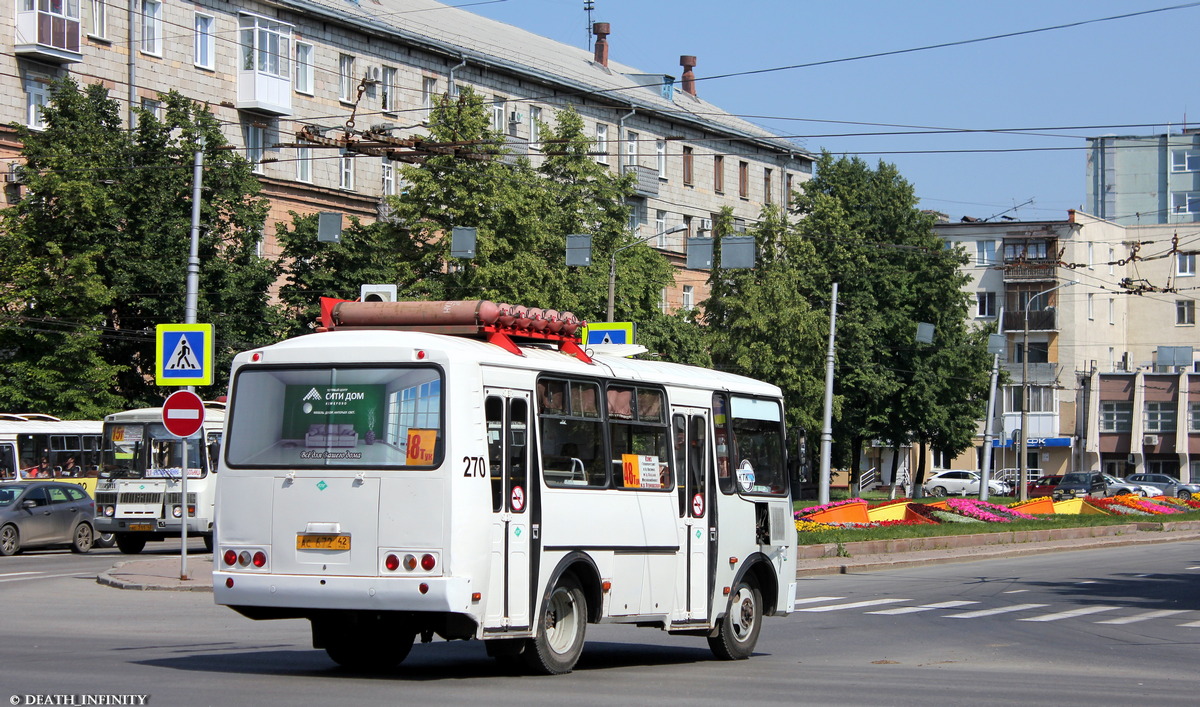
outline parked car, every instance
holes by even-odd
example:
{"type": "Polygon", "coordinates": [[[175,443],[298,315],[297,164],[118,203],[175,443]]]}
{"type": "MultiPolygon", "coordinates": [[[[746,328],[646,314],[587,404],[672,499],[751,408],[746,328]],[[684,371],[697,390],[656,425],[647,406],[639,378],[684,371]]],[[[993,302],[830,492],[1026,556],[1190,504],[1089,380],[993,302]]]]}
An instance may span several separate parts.
{"type": "Polygon", "coordinates": [[[1165,474],[1143,473],[1129,475],[1128,480],[1140,484],[1146,484],[1158,487],[1164,495],[1175,496],[1181,498],[1189,498],[1194,494],[1200,494],[1200,484],[1184,483],[1174,477],[1165,474]]]}
{"type": "Polygon", "coordinates": [[[1158,489],[1130,482],[1124,479],[1107,474],[1103,474],[1106,484],[1106,490],[1105,495],[1110,497],[1114,496],[1131,494],[1135,495],[1146,496],[1159,495],[1155,493],[1158,489]]]}
{"type": "Polygon", "coordinates": [[[1107,483],[1100,472],[1071,472],[1064,475],[1051,494],[1055,498],[1068,498],[1088,496],[1105,496],[1107,491],[1107,483]]]}
{"type": "MultiPolygon", "coordinates": [[[[981,477],[976,471],[949,470],[936,473],[926,481],[922,487],[927,495],[937,496],[978,494],[980,489],[981,477]]],[[[989,492],[998,495],[1005,495],[1011,492],[1011,487],[1006,482],[990,479],[988,485],[989,492]]]]}
{"type": "Polygon", "coordinates": [[[1048,475],[1030,481],[1027,485],[1027,497],[1033,498],[1049,496],[1053,496],[1054,490],[1062,479],[1062,475],[1048,475]]]}
{"type": "Polygon", "coordinates": [[[67,483],[30,481],[0,485],[0,555],[9,556],[29,548],[62,545],[69,546],[73,552],[86,553],[92,548],[95,536],[93,521],[95,510],[94,501],[81,486],[67,483]]]}

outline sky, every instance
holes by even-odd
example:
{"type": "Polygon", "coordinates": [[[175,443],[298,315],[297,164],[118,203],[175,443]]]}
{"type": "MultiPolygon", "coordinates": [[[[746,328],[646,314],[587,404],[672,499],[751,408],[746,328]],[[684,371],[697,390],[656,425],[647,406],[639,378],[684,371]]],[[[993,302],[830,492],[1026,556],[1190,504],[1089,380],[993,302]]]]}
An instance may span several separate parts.
{"type": "MultiPolygon", "coordinates": [[[[795,136],[808,150],[859,155],[870,163],[891,162],[914,187],[922,208],[947,213],[955,222],[964,215],[994,219],[1002,214],[1022,220],[1064,220],[1067,210],[1084,206],[1087,136],[1141,135],[1180,131],[1188,119],[1200,124],[1192,48],[1200,21],[1200,4],[1168,0],[1005,0],[841,0],[837,2],[773,0],[594,0],[593,21],[611,22],[610,58],[648,72],[680,76],[679,55],[697,55],[697,93],[730,113],[742,115],[782,136],[795,136]],[[1182,5],[1177,9],[967,44],[712,80],[704,77],[845,59],[1077,23],[1182,5]],[[1006,132],[913,134],[934,129],[1006,132]]],[[[467,10],[569,44],[587,48],[585,0],[442,0],[467,10]]]]}

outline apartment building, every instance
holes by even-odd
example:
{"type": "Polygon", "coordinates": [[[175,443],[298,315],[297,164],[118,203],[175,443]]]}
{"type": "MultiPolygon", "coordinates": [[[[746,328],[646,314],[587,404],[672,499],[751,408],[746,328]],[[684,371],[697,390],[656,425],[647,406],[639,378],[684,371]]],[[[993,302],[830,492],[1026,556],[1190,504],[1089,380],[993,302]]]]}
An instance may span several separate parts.
{"type": "MultiPolygon", "coordinates": [[[[0,103],[0,124],[16,122],[37,128],[48,96],[48,81],[68,73],[81,83],[100,83],[128,107],[156,108],[158,94],[173,88],[210,106],[226,126],[227,138],[254,164],[275,220],[289,220],[288,212],[341,211],[370,221],[381,213],[382,198],[403,189],[391,160],[316,146],[294,145],[305,125],[336,131],[378,129],[400,138],[419,133],[436,97],[470,87],[484,98],[496,130],[505,134],[511,150],[539,162],[540,124],[554,125],[556,111],[571,106],[581,114],[595,142],[596,160],[610,169],[638,175],[630,228],[678,265],[676,288],[663,294],[664,311],[693,306],[706,296],[706,273],[685,270],[687,237],[704,236],[721,207],[732,207],[738,225],[755,220],[764,204],[786,203],[792,190],[811,177],[814,156],[802,147],[703,100],[695,84],[696,56],[681,56],[680,74],[647,72],[609,59],[620,54],[619,29],[596,22],[594,52],[570,46],[430,0],[126,0],[16,0],[14,9],[0,20],[0,55],[8,66],[0,75],[6,89],[0,103]],[[687,229],[655,237],[680,223],[687,229]]],[[[10,128],[0,128],[0,161],[19,162],[19,147],[10,128]]],[[[279,255],[269,223],[262,248],[266,256],[279,255]]]]}
{"type": "MultiPolygon", "coordinates": [[[[1023,393],[1027,391],[1026,432],[1027,467],[1050,473],[1102,468],[1117,475],[1148,470],[1200,475],[1200,424],[1200,384],[1194,380],[1193,351],[1200,353],[1200,334],[1196,329],[1195,302],[1200,286],[1194,270],[1200,235],[1169,224],[1125,226],[1072,210],[1063,221],[938,224],[935,231],[950,244],[962,247],[972,258],[968,291],[975,301],[974,319],[980,326],[997,322],[1007,341],[1001,363],[1010,381],[999,390],[993,440],[993,468],[1018,467],[1023,393]]],[[[976,449],[952,461],[953,468],[980,468],[984,435],[981,420],[976,449]]]]}
{"type": "Polygon", "coordinates": [[[1179,132],[1137,136],[1105,136],[1090,138],[1087,162],[1087,210],[1093,214],[1120,225],[1176,224],[1200,221],[1200,129],[1185,129],[1179,132]]]}

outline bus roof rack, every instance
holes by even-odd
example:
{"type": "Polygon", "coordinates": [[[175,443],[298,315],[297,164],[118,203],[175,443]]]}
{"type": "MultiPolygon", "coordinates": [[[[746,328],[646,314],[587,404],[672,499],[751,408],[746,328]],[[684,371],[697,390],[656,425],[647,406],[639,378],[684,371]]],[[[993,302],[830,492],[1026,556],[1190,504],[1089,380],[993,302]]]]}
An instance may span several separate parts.
{"type": "Polygon", "coordinates": [[[524,355],[517,342],[554,343],[560,351],[574,356],[585,363],[592,363],[591,358],[580,346],[580,332],[585,323],[572,313],[493,302],[488,300],[452,301],[363,302],[322,298],[320,331],[383,329],[426,332],[483,339],[517,355],[524,355]]]}

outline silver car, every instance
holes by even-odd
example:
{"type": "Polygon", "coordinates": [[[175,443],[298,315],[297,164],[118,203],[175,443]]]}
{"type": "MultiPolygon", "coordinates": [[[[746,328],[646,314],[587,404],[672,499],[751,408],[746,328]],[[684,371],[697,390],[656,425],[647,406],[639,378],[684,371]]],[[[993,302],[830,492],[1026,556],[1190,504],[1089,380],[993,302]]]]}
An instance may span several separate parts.
{"type": "Polygon", "coordinates": [[[1161,495],[1174,496],[1180,498],[1189,498],[1194,494],[1200,494],[1200,485],[1191,483],[1185,483],[1171,476],[1165,474],[1145,473],[1138,473],[1129,476],[1127,480],[1143,485],[1152,485],[1161,490],[1161,495]]]}
{"type": "Polygon", "coordinates": [[[69,546],[73,552],[86,553],[91,550],[95,536],[93,521],[95,510],[94,501],[81,486],[66,483],[30,481],[0,484],[0,555],[9,556],[28,548],[54,546],[69,546]]]}
{"type": "Polygon", "coordinates": [[[1158,495],[1153,493],[1156,489],[1152,487],[1148,488],[1108,474],[1102,474],[1106,484],[1106,489],[1105,496],[1109,497],[1129,494],[1143,496],[1158,495]]]}

